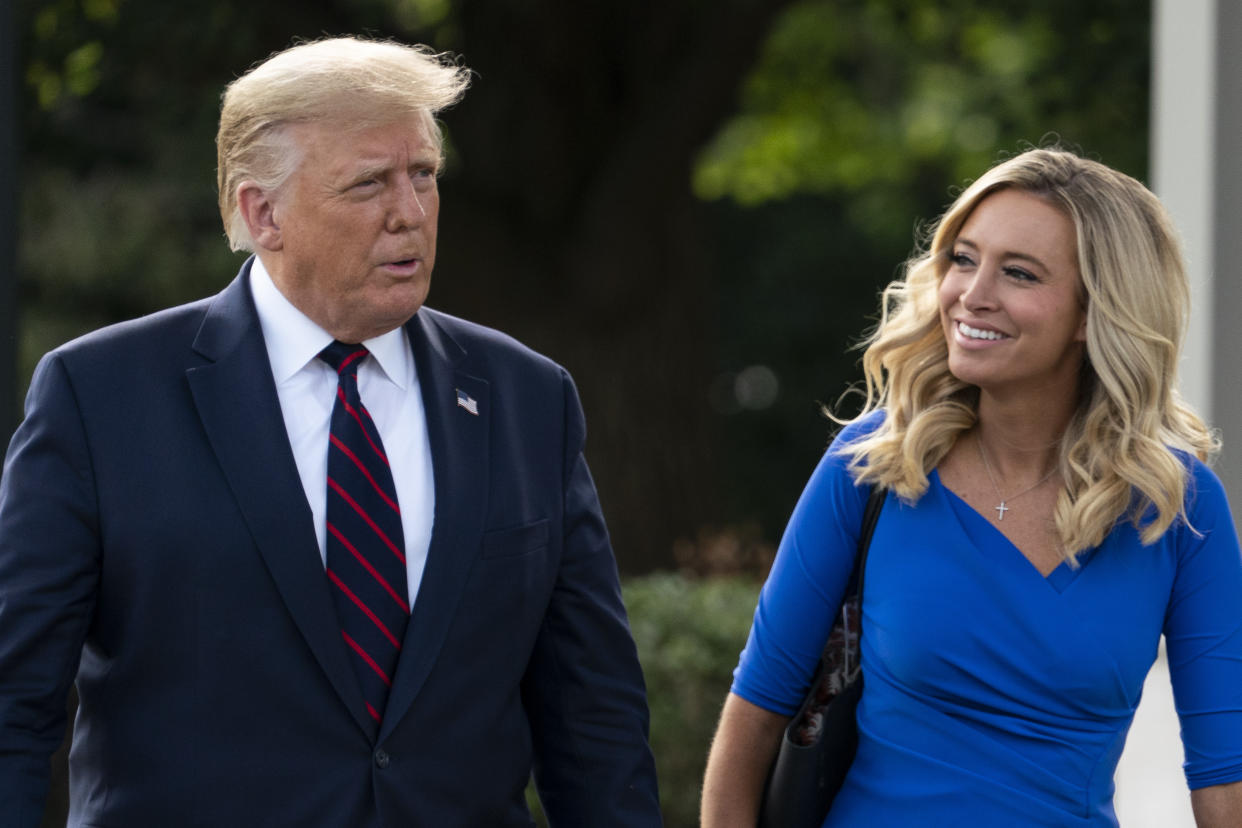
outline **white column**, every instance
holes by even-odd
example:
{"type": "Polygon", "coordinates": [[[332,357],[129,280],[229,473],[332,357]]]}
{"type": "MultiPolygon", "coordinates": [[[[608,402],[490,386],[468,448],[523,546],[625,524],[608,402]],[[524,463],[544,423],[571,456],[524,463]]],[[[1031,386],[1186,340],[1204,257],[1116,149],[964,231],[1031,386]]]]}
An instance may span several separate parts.
{"type": "Polygon", "coordinates": [[[1152,186],[1171,212],[1183,237],[1192,287],[1191,323],[1180,370],[1182,394],[1222,433],[1225,445],[1216,467],[1237,510],[1242,504],[1242,314],[1242,119],[1242,4],[1227,0],[1154,0],[1151,141],[1152,186]]]}
{"type": "MultiPolygon", "coordinates": [[[[1183,237],[1192,290],[1191,322],[1180,368],[1182,394],[1222,433],[1225,447],[1216,467],[1236,507],[1242,504],[1242,323],[1242,283],[1242,161],[1238,157],[1242,139],[1242,5],[1234,0],[1154,0],[1151,138],[1151,184],[1171,212],[1183,237]]],[[[1118,770],[1116,808],[1122,825],[1131,828],[1194,828],[1181,764],[1183,756],[1163,650],[1150,676],[1118,770]]]]}
{"type": "Polygon", "coordinates": [[[1192,317],[1180,368],[1182,394],[1203,414],[1210,418],[1213,404],[1212,294],[1215,224],[1215,117],[1216,75],[1215,34],[1216,0],[1153,0],[1153,61],[1150,148],[1151,185],[1173,216],[1183,238],[1192,291],[1192,317]]]}

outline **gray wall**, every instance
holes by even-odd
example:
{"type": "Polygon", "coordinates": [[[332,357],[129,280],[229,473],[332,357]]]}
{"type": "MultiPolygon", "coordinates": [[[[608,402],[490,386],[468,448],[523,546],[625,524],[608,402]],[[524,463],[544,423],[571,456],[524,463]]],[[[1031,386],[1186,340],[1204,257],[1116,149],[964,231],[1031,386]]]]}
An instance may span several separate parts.
{"type": "Polygon", "coordinates": [[[1238,320],[1242,313],[1242,164],[1238,151],[1242,137],[1242,8],[1235,0],[1154,0],[1151,184],[1169,208],[1182,233],[1192,285],[1191,323],[1181,369],[1181,392],[1223,433],[1224,449],[1216,467],[1236,508],[1242,503],[1242,330],[1238,320]]]}
{"type": "Polygon", "coordinates": [[[1235,510],[1242,505],[1242,341],[1242,168],[1242,4],[1234,0],[1221,0],[1216,8],[1216,108],[1214,164],[1217,182],[1213,206],[1215,227],[1213,297],[1212,418],[1223,431],[1225,442],[1218,471],[1232,497],[1235,510]]]}

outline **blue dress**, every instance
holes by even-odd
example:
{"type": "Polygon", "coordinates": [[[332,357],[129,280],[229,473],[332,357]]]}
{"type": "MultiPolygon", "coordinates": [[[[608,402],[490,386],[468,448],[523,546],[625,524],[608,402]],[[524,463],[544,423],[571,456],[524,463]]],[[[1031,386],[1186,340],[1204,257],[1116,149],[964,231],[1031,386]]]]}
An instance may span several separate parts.
{"type": "MultiPolygon", "coordinates": [[[[1207,467],[1192,458],[1186,503],[1191,529],[1179,521],[1154,545],[1144,547],[1130,522],[1121,522],[1099,547],[1044,577],[994,526],[944,486],[933,471],[927,493],[913,506],[890,494],[872,538],[864,596],[862,654],[864,693],[858,711],[860,742],[855,762],[824,826],[1117,826],[1112,804],[1114,773],[1142,688],[1164,632],[1191,789],[1242,780],[1242,554],[1221,483],[1207,467]]],[[[789,716],[796,711],[838,607],[851,567],[867,491],[854,485],[842,457],[830,449],[819,464],[795,508],[757,607],[749,638],[736,670],[732,692],[765,709],[789,716]]],[[[833,447],[877,425],[879,415],[843,429],[833,447]]]]}

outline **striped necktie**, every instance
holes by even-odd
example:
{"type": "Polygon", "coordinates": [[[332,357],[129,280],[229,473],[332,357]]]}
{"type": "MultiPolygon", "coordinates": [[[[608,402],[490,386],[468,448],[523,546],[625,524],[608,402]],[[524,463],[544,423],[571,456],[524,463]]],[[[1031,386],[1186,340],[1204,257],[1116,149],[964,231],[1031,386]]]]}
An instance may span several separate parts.
{"type": "Polygon", "coordinates": [[[377,722],[381,721],[410,613],[402,524],[395,488],[379,432],[359,397],[357,367],[370,354],[364,346],[333,342],[318,355],[338,372],[338,387],[330,423],[330,440],[327,470],[327,524],[326,571],[341,626],[341,634],[360,682],[369,715],[377,722]]]}

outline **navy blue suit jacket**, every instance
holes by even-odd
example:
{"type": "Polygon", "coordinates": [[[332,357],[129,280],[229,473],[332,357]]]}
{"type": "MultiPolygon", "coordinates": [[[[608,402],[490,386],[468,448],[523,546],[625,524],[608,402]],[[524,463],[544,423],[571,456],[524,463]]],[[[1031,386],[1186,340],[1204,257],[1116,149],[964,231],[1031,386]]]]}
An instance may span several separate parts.
{"type": "Polygon", "coordinates": [[[584,422],[576,392],[565,370],[494,331],[424,308],[407,324],[425,405],[435,480],[435,529],[382,726],[371,723],[341,641],[309,511],[293,459],[249,287],[248,266],[216,297],[98,331],[53,351],[39,363],[0,481],[0,808],[5,826],[37,826],[46,793],[49,759],[63,733],[65,696],[75,676],[81,700],[71,755],[71,825],[140,828],[144,826],[435,826],[523,826],[531,824],[522,794],[532,768],[553,825],[626,827],[660,824],[643,683],[625,615],[609,540],[583,454],[584,422]],[[457,404],[458,390],[477,401],[477,416],[457,404]]]}

